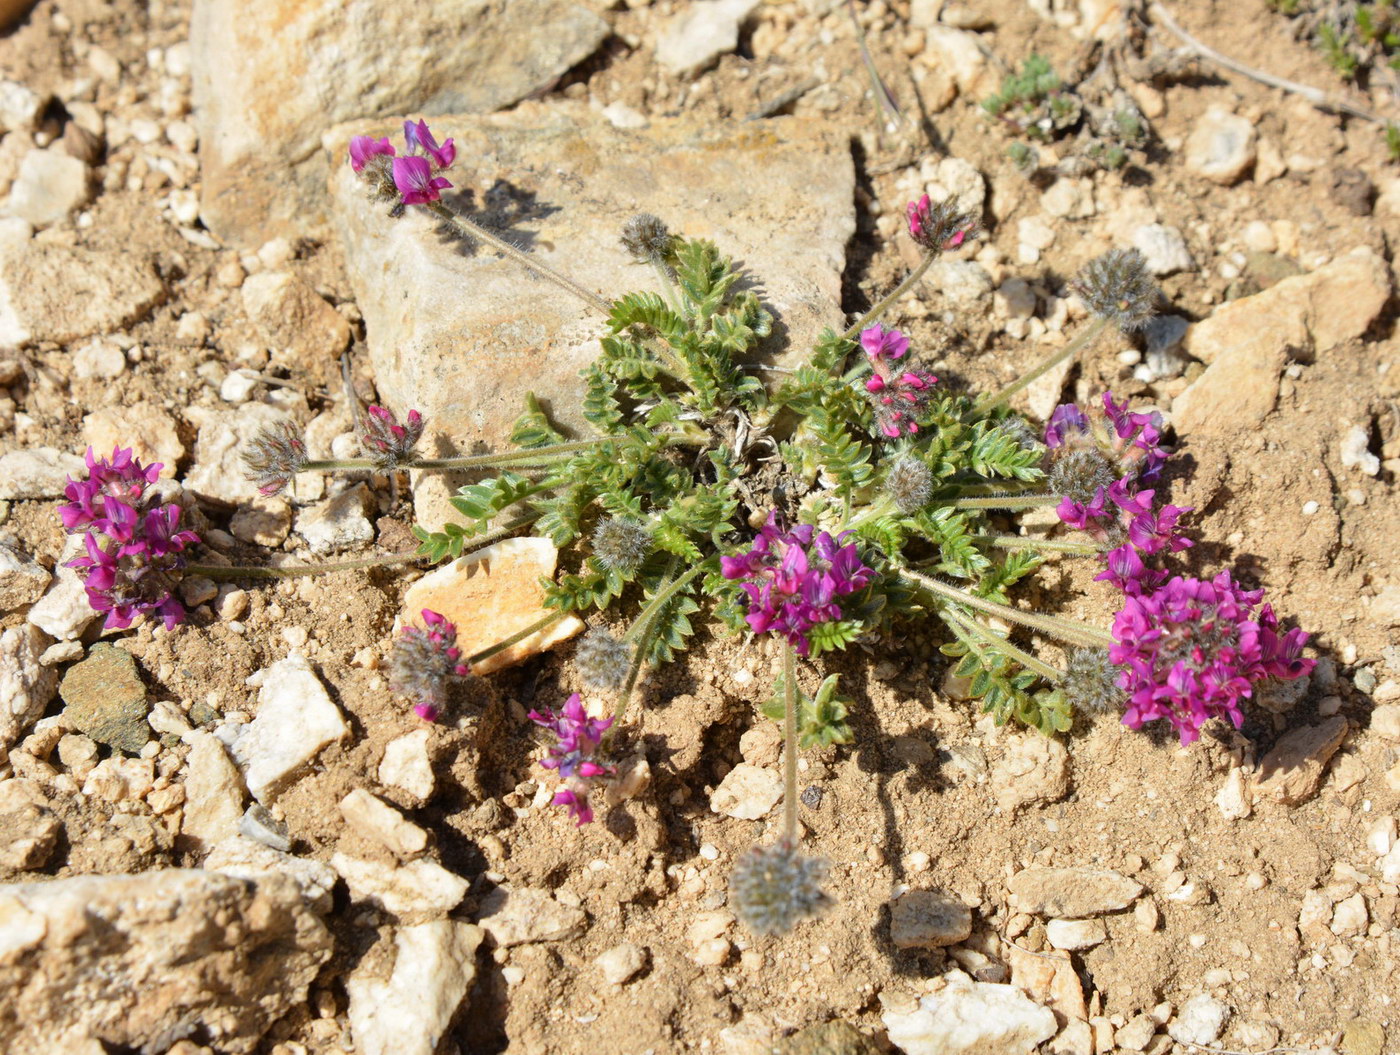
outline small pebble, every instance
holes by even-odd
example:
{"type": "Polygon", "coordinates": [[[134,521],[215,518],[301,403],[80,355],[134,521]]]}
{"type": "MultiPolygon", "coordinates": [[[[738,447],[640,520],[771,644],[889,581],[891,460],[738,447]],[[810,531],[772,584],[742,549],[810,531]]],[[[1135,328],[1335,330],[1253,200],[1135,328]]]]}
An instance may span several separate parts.
{"type": "Polygon", "coordinates": [[[705,859],[711,861],[717,860],[720,854],[718,848],[708,843],[701,846],[699,850],[700,856],[705,859]]]}
{"type": "Polygon", "coordinates": [[[1304,516],[1311,516],[1315,514],[1319,511],[1320,507],[1319,503],[1313,500],[1309,500],[1303,504],[1301,511],[1304,516]]]}

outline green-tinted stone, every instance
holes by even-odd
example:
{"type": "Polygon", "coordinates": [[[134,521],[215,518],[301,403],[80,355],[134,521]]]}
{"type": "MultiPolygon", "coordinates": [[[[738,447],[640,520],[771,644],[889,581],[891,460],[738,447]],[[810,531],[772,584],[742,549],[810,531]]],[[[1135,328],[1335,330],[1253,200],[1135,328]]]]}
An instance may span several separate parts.
{"type": "Polygon", "coordinates": [[[1346,1055],[1381,1055],[1385,1039],[1385,1031],[1379,1023],[1365,1019],[1356,1019],[1348,1023],[1344,1030],[1341,1046],[1346,1055]]]}
{"type": "Polygon", "coordinates": [[[129,754],[137,754],[151,738],[152,732],[146,720],[148,710],[145,687],[137,671],[134,659],[125,650],[100,642],[90,650],[88,657],[68,670],[58,689],[65,704],[64,715],[71,725],[94,740],[129,754]]]}
{"type": "Polygon", "coordinates": [[[879,1055],[880,1049],[871,1038],[864,1035],[848,1022],[838,1020],[809,1026],[780,1042],[775,1049],[780,1055],[879,1055]]]}

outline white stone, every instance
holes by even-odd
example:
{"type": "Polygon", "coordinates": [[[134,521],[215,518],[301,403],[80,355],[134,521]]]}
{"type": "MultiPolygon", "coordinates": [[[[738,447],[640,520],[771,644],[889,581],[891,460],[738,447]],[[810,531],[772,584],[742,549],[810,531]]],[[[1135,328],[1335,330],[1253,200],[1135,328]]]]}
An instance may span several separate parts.
{"type": "Polygon", "coordinates": [[[27,86],[15,81],[5,80],[0,82],[0,135],[12,131],[31,132],[35,131],[46,100],[27,86]]]}
{"type": "Polygon", "coordinates": [[[377,770],[379,780],[387,786],[397,788],[413,796],[422,804],[431,798],[435,788],[435,780],[427,749],[430,733],[428,729],[419,729],[391,741],[386,745],[384,755],[377,770]]]}
{"type": "Polygon", "coordinates": [[[1241,767],[1236,766],[1230,770],[1225,781],[1215,797],[1215,802],[1225,820],[1240,820],[1248,818],[1252,811],[1252,797],[1241,767]]]}
{"type": "Polygon", "coordinates": [[[982,88],[986,73],[987,60],[976,34],[961,29],[940,25],[931,25],[925,29],[925,54],[935,68],[943,68],[951,75],[959,90],[966,94],[975,94],[982,88]]]}
{"type": "Polygon", "coordinates": [[[255,673],[247,683],[259,688],[256,718],[244,726],[223,726],[230,739],[230,754],[242,769],[249,792],[266,805],[284,784],[310,762],[323,747],[350,734],[349,726],[305,657],[295,654],[255,673]]]}
{"type": "Polygon", "coordinates": [[[1026,805],[1054,803],[1068,794],[1070,783],[1070,762],[1068,753],[1061,741],[1036,733],[1030,733],[1013,740],[1005,754],[993,767],[990,778],[991,790],[1001,810],[1011,811],[1026,805]]]}
{"type": "Polygon", "coordinates": [[[1132,233],[1132,244],[1143,254],[1149,271],[1155,276],[1163,276],[1182,271],[1193,271],[1196,266],[1180,230],[1174,226],[1152,223],[1138,226],[1132,233]]]}
{"type": "Polygon", "coordinates": [[[620,102],[615,102],[603,108],[601,112],[613,127],[621,129],[642,129],[648,127],[650,123],[649,119],[642,113],[620,102]]]}
{"type": "Polygon", "coordinates": [[[372,952],[345,981],[349,1002],[348,1017],[358,1055],[434,1055],[476,976],[475,956],[483,935],[482,929],[467,923],[445,919],[395,929],[393,938],[394,956],[392,971],[385,980],[374,973],[379,964],[372,952]]]}
{"type": "Polygon", "coordinates": [[[1055,919],[1045,922],[1046,938],[1054,948],[1072,951],[1094,947],[1107,939],[1106,927],[1102,919],[1075,920],[1055,919]]]}
{"type": "Polygon", "coordinates": [[[1000,315],[1013,318],[1029,318],[1035,314],[1037,303],[1036,294],[1028,282],[1018,278],[1009,278],[998,287],[993,299],[994,308],[1000,315]]]}
{"type": "Polygon", "coordinates": [[[1041,194],[1041,207],[1050,216],[1065,219],[1083,219],[1091,217],[1095,214],[1095,206],[1092,188],[1092,181],[1085,179],[1061,177],[1041,194]]]}
{"type": "Polygon", "coordinates": [[[950,259],[939,259],[928,269],[926,281],[940,291],[950,307],[961,309],[972,309],[987,299],[992,292],[993,286],[990,276],[982,265],[974,261],[950,259]]]}
{"type": "Polygon", "coordinates": [[[710,807],[713,812],[738,819],[755,820],[765,816],[783,796],[782,779],[776,772],[741,762],[728,773],[710,797],[710,807]]]}
{"type": "Polygon", "coordinates": [[[40,660],[48,643],[43,633],[32,625],[22,624],[3,631],[0,635],[0,753],[6,751],[26,734],[30,726],[40,718],[56,690],[58,678],[56,670],[42,665],[40,660]]]}
{"type": "Polygon", "coordinates": [[[354,901],[367,901],[401,917],[426,917],[446,915],[459,904],[469,888],[467,881],[432,860],[422,858],[400,865],[354,858],[342,853],[335,853],[329,864],[346,882],[354,901]]]}
{"type": "Polygon", "coordinates": [[[1364,896],[1360,893],[1356,893],[1340,902],[1335,908],[1330,926],[1331,932],[1339,937],[1354,937],[1365,932],[1369,919],[1368,911],[1364,896]]]}
{"type": "Polygon", "coordinates": [[[906,1055],[1029,1055],[1038,1045],[1056,1034],[1058,1027],[1054,1012],[1031,1001],[1019,988],[1011,985],[974,982],[960,971],[950,972],[948,985],[940,991],[923,997],[912,1012],[884,1011],[881,1016],[892,1042],[906,1055]]]}
{"type": "Polygon", "coordinates": [[[1167,1026],[1167,1031],[1173,1040],[1183,1044],[1212,1045],[1217,1041],[1230,1014],[1229,1006],[1205,992],[1189,998],[1179,1009],[1176,1016],[1167,1026]]]}
{"type": "Polygon", "coordinates": [[[1358,470],[1370,476],[1376,476],[1380,469],[1380,459],[1369,448],[1370,437],[1368,431],[1360,425],[1351,425],[1343,434],[1340,443],[1339,457],[1343,467],[1358,470]]]}
{"type": "Polygon", "coordinates": [[[980,170],[966,160],[954,157],[944,157],[933,165],[922,170],[921,175],[926,174],[925,190],[933,202],[952,200],[956,201],[958,208],[979,222],[983,215],[987,193],[985,179],[980,170]]]}
{"type": "Polygon", "coordinates": [[[339,878],[333,868],[323,862],[277,850],[244,835],[233,835],[214,847],[202,864],[205,869],[236,877],[256,880],[269,875],[285,875],[295,882],[303,898],[322,916],[332,909],[334,888],[339,878]]]}
{"type": "Polygon", "coordinates": [[[10,190],[6,209],[9,214],[22,218],[37,228],[60,222],[90,198],[89,170],[86,164],[60,148],[30,150],[21,163],[19,172],[10,190]]]}
{"type": "Polygon", "coordinates": [[[334,497],[299,511],[295,521],[295,529],[307,542],[313,553],[324,555],[373,541],[375,537],[374,527],[366,515],[372,507],[373,499],[366,485],[358,483],[334,497]]]}
{"type": "Polygon", "coordinates": [[[1026,245],[1038,250],[1044,250],[1050,248],[1053,244],[1057,233],[1054,227],[1043,218],[1039,216],[1020,219],[1018,223],[1018,239],[1020,244],[1026,245]]]}
{"type": "MultiPolygon", "coordinates": [[[[193,10],[189,25],[193,100],[199,136],[203,220],[220,237],[253,248],[270,238],[325,227],[327,166],[348,167],[343,149],[332,158],[318,152],[323,132],[335,123],[382,115],[391,118],[397,138],[405,116],[459,112],[486,113],[508,107],[529,95],[547,90],[560,76],[588,56],[609,33],[609,24],[583,6],[561,0],[515,0],[505,5],[486,0],[436,0],[429,4],[346,5],[342,0],[306,0],[289,7],[280,0],[207,0],[193,10]]],[[[466,160],[459,140],[458,174],[466,160]]],[[[445,132],[429,117],[441,141],[445,132]]]]}
{"type": "Polygon", "coordinates": [[[13,451],[0,457],[0,500],[48,499],[62,497],[69,477],[85,479],[87,471],[82,458],[51,447],[36,447],[13,451]]]}
{"type": "Polygon", "coordinates": [[[605,982],[616,985],[623,985],[632,978],[645,967],[647,960],[647,949],[630,943],[622,943],[607,950],[595,958],[594,962],[599,969],[605,982]]]}
{"type": "Polygon", "coordinates": [[[425,830],[407,819],[396,809],[362,788],[356,788],[341,800],[340,810],[348,824],[362,836],[380,844],[400,858],[411,858],[425,852],[428,842],[428,836],[425,830]]]}
{"type": "Polygon", "coordinates": [[[28,622],[59,641],[76,640],[99,616],[90,605],[82,579],[76,569],[66,566],[67,555],[57,569],[57,574],[47,593],[31,606],[27,616],[28,622]]]}
{"type": "Polygon", "coordinates": [[[682,78],[693,77],[715,63],[721,55],[733,51],[737,45],[741,25],[759,5],[760,0],[697,0],[681,9],[662,29],[656,47],[656,61],[670,74],[682,78]]]}
{"type": "Polygon", "coordinates": [[[244,368],[232,371],[224,378],[219,387],[220,398],[226,402],[237,404],[248,402],[260,383],[260,379],[256,371],[244,368]]]}
{"type": "Polygon", "coordinates": [[[1186,142],[1184,150],[1184,161],[1187,171],[1216,183],[1227,185],[1238,181],[1256,160],[1256,136],[1252,122],[1213,105],[1197,122],[1186,142]]]}
{"type": "Polygon", "coordinates": [[[67,344],[97,333],[112,333],[143,317],[150,308],[165,296],[165,285],[153,267],[151,254],[107,248],[94,249],[36,242],[14,245],[0,238],[0,347],[21,345],[34,341],[52,341],[67,344]]]}
{"type": "Polygon", "coordinates": [[[193,842],[196,849],[208,848],[237,836],[244,803],[245,791],[242,776],[218,740],[211,734],[202,730],[194,730],[184,737],[190,746],[185,775],[186,804],[181,827],[182,834],[193,842]]]}
{"type": "Polygon", "coordinates": [[[190,491],[233,504],[250,502],[260,497],[256,485],[247,478],[241,460],[241,454],[262,428],[287,419],[287,415],[274,407],[259,402],[232,409],[215,410],[205,407],[190,407],[184,413],[199,429],[192,465],[185,475],[185,487],[190,491]]]}
{"type": "Polygon", "coordinates": [[[569,939],[583,933],[587,920],[585,912],[577,906],[563,904],[552,897],[548,891],[531,888],[511,888],[502,885],[481,899],[478,923],[493,939],[498,947],[569,939]]]}
{"type": "Polygon", "coordinates": [[[72,361],[75,374],[79,379],[111,379],[121,375],[126,368],[126,357],[121,348],[115,344],[100,338],[95,338],[74,351],[72,361]]]}

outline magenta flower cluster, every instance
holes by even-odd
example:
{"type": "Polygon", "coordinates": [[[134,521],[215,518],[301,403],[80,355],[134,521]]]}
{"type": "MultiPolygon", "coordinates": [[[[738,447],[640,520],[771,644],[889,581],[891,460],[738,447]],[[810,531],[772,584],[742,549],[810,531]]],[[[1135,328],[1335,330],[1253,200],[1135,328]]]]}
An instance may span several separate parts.
{"type": "Polygon", "coordinates": [[[977,224],[974,219],[958,210],[956,201],[952,199],[933,204],[928,194],[924,194],[918,201],[908,203],[906,208],[909,234],[915,242],[931,252],[940,252],[954,249],[964,244],[975,232],[977,224]]]}
{"type": "Polygon", "coordinates": [[[449,138],[440,147],[424,120],[404,122],[405,154],[398,155],[394,146],[387,137],[354,136],[350,141],[349,153],[352,170],[358,175],[368,169],[371,175],[392,180],[402,205],[423,204],[440,199],[442,190],[450,188],[452,184],[438,173],[450,167],[455,160],[456,150],[453,140],[449,138]]]}
{"type": "Polygon", "coordinates": [[[827,532],[816,533],[812,525],[800,525],[789,530],[781,530],[776,513],[772,512],[748,552],[720,558],[723,577],[739,581],[750,602],[746,620],[755,633],[775,632],[783,636],[802,657],[810,653],[809,631],[816,625],[841,619],[842,611],[835,599],[860,591],[874,579],[876,573],[861,560],[854,542],[846,543],[850,531],[834,538],[827,532]]]}
{"type": "Polygon", "coordinates": [[[421,609],[423,628],[405,624],[391,654],[390,688],[415,700],[413,710],[423,721],[436,722],[446,704],[448,681],[451,676],[464,677],[469,673],[469,664],[463,660],[457,644],[457,627],[444,616],[430,609],[421,609]]]}
{"type": "Polygon", "coordinates": [[[560,712],[532,710],[528,716],[532,721],[554,732],[557,739],[540,763],[544,768],[556,771],[563,785],[552,799],[552,804],[566,807],[578,826],[591,822],[594,815],[589,802],[590,791],[598,778],[615,775],[615,766],[599,762],[596,756],[604,734],[613,722],[613,718],[597,719],[589,717],[583,707],[580,695],[576,693],[570,696],[560,712]]]}
{"type": "Polygon", "coordinates": [[[1117,643],[1109,649],[1110,660],[1124,667],[1117,684],[1128,694],[1128,706],[1122,722],[1135,730],[1148,721],[1165,718],[1173,724],[1183,745],[1195,741],[1204,722],[1214,717],[1226,718],[1238,729],[1242,723],[1241,702],[1251,696],[1253,684],[1266,677],[1294,679],[1310,672],[1316,661],[1300,656],[1309,635],[1297,628],[1280,635],[1277,618],[1269,604],[1260,605],[1264,591],[1242,589],[1225,570],[1209,581],[1177,576],[1153,592],[1127,596],[1112,629],[1117,643]]]}
{"type": "Polygon", "coordinates": [[[69,501],[59,508],[64,529],[71,534],[82,533],[86,554],[67,563],[85,572],[84,585],[92,609],[106,613],[105,629],[126,629],[140,613],[155,611],[170,630],[186,617],[185,609],[173,594],[185,565],[183,551],[200,540],[193,531],[179,529],[180,507],[146,495],[146,488],[157,481],[162,464],[143,466],[130,449],[115,448],[111,459],[97,458],[90,446],[86,452],[87,480],[69,480],[64,492],[69,501]]]}
{"type": "Polygon", "coordinates": [[[919,426],[918,419],[929,399],[937,377],[924,372],[902,369],[898,362],[908,353],[909,339],[897,329],[886,330],[878,323],[861,332],[860,343],[870,361],[873,373],[865,383],[872,400],[877,426],[882,434],[890,438],[917,433],[919,426]]]}
{"type": "Polygon", "coordinates": [[[383,468],[390,471],[401,464],[411,462],[414,457],[414,448],[424,432],[425,422],[418,410],[410,409],[404,423],[400,424],[392,410],[372,404],[367,410],[361,429],[360,439],[363,449],[383,468]]]}
{"type": "Polygon", "coordinates": [[[1159,413],[1131,413],[1108,392],[1104,393],[1102,418],[1094,423],[1073,404],[1062,404],[1053,412],[1045,432],[1046,446],[1057,453],[1058,474],[1052,470],[1052,483],[1062,478],[1066,490],[1056,512],[1069,527],[1085,531],[1100,541],[1118,543],[1105,554],[1106,569],[1096,579],[1109,582],[1129,595],[1161,585],[1168,573],[1150,566],[1142,557],[1188,549],[1193,543],[1176,532],[1177,522],[1190,508],[1167,505],[1154,511],[1155,490],[1138,487],[1159,477],[1168,455],[1161,445],[1162,421],[1159,413]]]}

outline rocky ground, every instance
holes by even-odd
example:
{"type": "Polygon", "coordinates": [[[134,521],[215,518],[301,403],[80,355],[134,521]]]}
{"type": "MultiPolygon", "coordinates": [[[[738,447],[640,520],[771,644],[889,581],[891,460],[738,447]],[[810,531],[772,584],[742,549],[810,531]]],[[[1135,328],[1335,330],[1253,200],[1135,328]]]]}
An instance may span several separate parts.
{"type": "MultiPolygon", "coordinates": [[[[1391,265],[1400,183],[1378,128],[1184,56],[1149,10],[1107,1],[881,0],[858,6],[871,52],[905,117],[881,117],[847,9],[824,0],[575,5],[558,0],[418,5],[159,0],[4,2],[0,43],[0,885],[0,1032],[6,1052],[313,1053],[974,1052],[1400,1051],[1400,792],[1399,372],[1391,265]],[[754,707],[769,691],[778,653],[705,627],[688,658],[648,680],[627,798],[581,830],[552,806],[527,709],[557,703],[577,684],[570,645],[534,638],[462,689],[453,722],[428,727],[388,691],[383,666],[406,589],[444,588],[418,571],[351,571],[269,585],[186,582],[189,624],[102,634],[71,571],[54,503],[87,444],[159,460],[217,563],[297,562],[409,549],[408,525],[447,517],[442,481],[302,476],[293,495],[264,500],[240,474],[237,448],[266,421],[302,423],[313,455],[352,454],[356,445],[337,360],[349,350],[359,397],[427,411],[438,450],[498,449],[528,387],[567,425],[599,323],[492,253],[442,238],[423,216],[392,221],[363,199],[341,160],[347,138],[422,112],[459,144],[454,203],[601,291],[648,284],[615,244],[619,223],[643,208],[747,261],[799,355],[805,339],[876,301],[917,257],[901,232],[907,199],[955,194],[987,224],[981,246],[941,265],[891,315],[946,385],[1006,382],[1082,325],[1066,278],[1109,245],[1140,247],[1166,292],[1167,312],[1135,340],[1117,338],[1028,393],[1031,416],[1108,389],[1169,415],[1177,449],[1169,500],[1194,507],[1192,571],[1234,568],[1316,636],[1312,679],[1263,694],[1241,732],[1217,727],[1191,748],[1088,715],[1056,741],[981,719],[927,635],[838,656],[858,739],[802,758],[802,818],[812,850],[831,859],[832,910],[783,939],[752,939],[726,907],[729,870],[777,816],[779,733],[754,707]],[[1097,133],[1040,143],[1034,173],[1007,159],[1014,131],[979,106],[1034,51],[1050,59],[1091,113],[1134,111],[1146,127],[1114,170],[1096,163],[1097,133]]],[[[1229,5],[1172,3],[1181,26],[1224,53],[1396,118],[1386,86],[1349,87],[1265,0],[1229,5]]],[[[519,544],[447,575],[470,651],[529,624],[553,549],[519,544]]],[[[1109,598],[1069,562],[1045,569],[1025,602],[1107,623],[1109,598]]]]}

